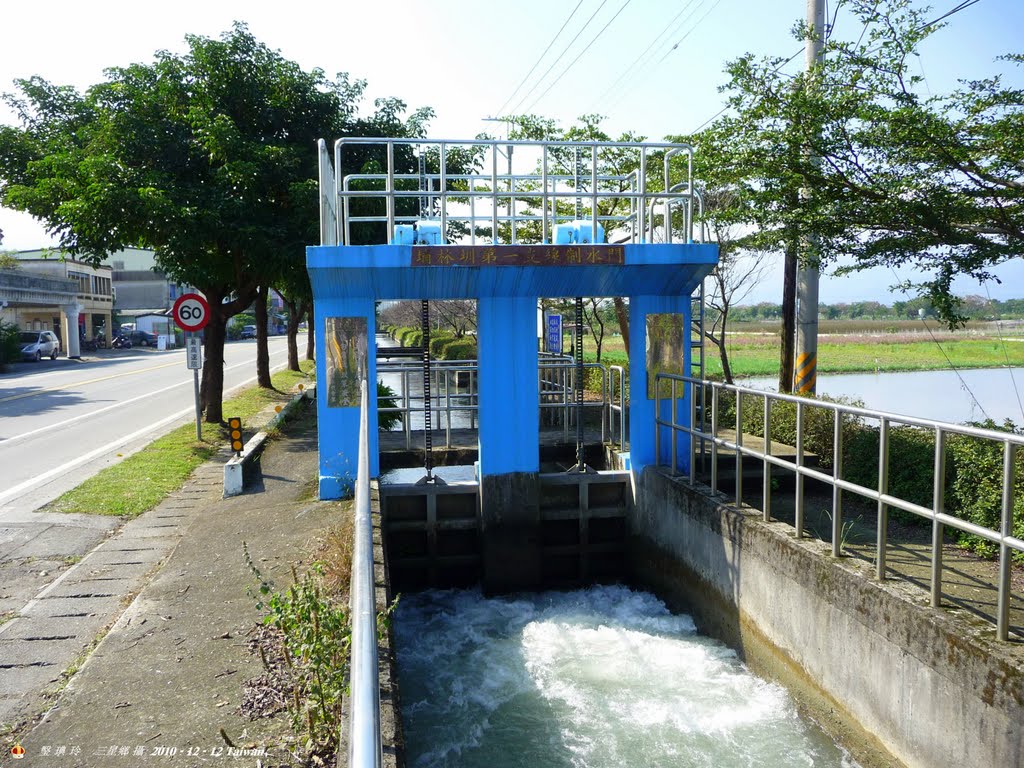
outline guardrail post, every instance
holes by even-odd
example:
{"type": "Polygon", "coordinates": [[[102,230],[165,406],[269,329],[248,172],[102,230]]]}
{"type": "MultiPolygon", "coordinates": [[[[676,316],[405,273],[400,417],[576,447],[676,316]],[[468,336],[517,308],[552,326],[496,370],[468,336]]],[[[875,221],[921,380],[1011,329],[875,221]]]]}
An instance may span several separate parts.
{"type": "Polygon", "coordinates": [[[771,439],[770,435],[771,413],[771,400],[767,392],[764,396],[764,423],[763,434],[764,446],[762,504],[763,520],[767,522],[771,520],[771,494],[772,466],[769,460],[771,453],[771,439]]]}
{"type": "MultiPolygon", "coordinates": [[[[842,505],[842,492],[837,484],[833,484],[833,490],[832,547],[832,553],[834,557],[842,557],[843,512],[842,505]]],[[[842,476],[843,437],[842,426],[842,411],[838,407],[834,412],[835,416],[834,425],[833,456],[833,480],[840,480],[842,476]]]]}
{"type": "Polygon", "coordinates": [[[805,520],[804,499],[804,476],[803,472],[804,456],[804,443],[803,424],[804,402],[797,402],[796,407],[796,463],[794,524],[796,529],[796,535],[798,539],[803,537],[805,520]]]}
{"type": "Polygon", "coordinates": [[[1008,640],[1011,564],[1011,548],[1005,543],[1006,538],[1012,536],[1014,506],[1013,502],[1015,459],[1016,447],[1007,440],[1004,444],[1003,483],[1000,550],[997,616],[997,640],[1004,641],[1008,640]]]}
{"type": "Polygon", "coordinates": [[[736,391],[736,449],[735,470],[736,474],[735,479],[735,502],[737,507],[742,506],[742,493],[743,489],[742,474],[742,440],[743,434],[742,423],[742,392],[736,391]]]}
{"type": "MultiPolygon", "coordinates": [[[[877,505],[876,569],[876,577],[880,580],[884,580],[886,575],[888,509],[887,505],[879,498],[877,505]]],[[[879,443],[878,491],[879,497],[888,493],[889,434],[889,420],[883,417],[880,422],[879,443]]]]}
{"type": "Polygon", "coordinates": [[[676,418],[677,388],[677,379],[670,379],[670,426],[671,434],[670,438],[672,458],[671,459],[671,470],[673,475],[677,474],[678,470],[677,463],[677,454],[678,432],[676,418]]]}
{"type": "Polygon", "coordinates": [[[718,422],[719,388],[712,383],[711,428],[712,439],[711,444],[711,488],[713,493],[718,493],[718,422]]]}
{"type": "Polygon", "coordinates": [[[696,475],[696,447],[697,441],[695,437],[694,431],[696,420],[696,412],[695,381],[691,380],[688,382],[690,397],[690,409],[689,407],[690,420],[688,433],[689,437],[689,483],[691,487],[695,485],[696,475]]]}
{"type": "Polygon", "coordinates": [[[655,419],[655,466],[660,466],[660,458],[661,454],[660,450],[661,436],[660,403],[660,388],[659,375],[655,374],[655,385],[654,389],[655,419]]]}
{"type": "Polygon", "coordinates": [[[940,427],[936,427],[934,471],[933,499],[932,561],[931,578],[931,607],[941,607],[942,582],[944,526],[937,516],[944,510],[945,456],[946,432],[940,427]]]}

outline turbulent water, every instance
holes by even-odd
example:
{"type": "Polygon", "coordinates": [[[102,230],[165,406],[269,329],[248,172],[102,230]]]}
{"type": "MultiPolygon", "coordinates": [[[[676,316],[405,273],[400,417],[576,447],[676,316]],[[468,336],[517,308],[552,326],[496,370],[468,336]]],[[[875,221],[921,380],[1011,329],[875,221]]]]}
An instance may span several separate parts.
{"type": "Polygon", "coordinates": [[[599,587],[581,591],[486,599],[477,591],[434,591],[401,598],[395,622],[403,717],[410,766],[484,766],[488,768],[570,766],[593,768],[631,766],[739,767],[854,766],[854,762],[813,725],[799,717],[784,688],[752,676],[727,646],[697,634],[690,616],[671,614],[656,597],[622,587],[599,587]]]}

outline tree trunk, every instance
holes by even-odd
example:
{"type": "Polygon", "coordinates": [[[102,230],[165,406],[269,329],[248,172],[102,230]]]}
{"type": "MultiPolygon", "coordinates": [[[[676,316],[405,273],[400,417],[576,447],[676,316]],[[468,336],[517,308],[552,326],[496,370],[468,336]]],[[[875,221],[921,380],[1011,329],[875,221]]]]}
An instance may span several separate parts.
{"type": "Polygon", "coordinates": [[[273,389],[269,366],[268,335],[268,315],[267,304],[269,289],[267,285],[258,286],[255,304],[256,338],[257,354],[256,358],[257,368],[257,385],[267,389],[273,389]]]}
{"type": "Polygon", "coordinates": [[[796,280],[798,262],[796,237],[789,237],[786,242],[785,250],[781,340],[780,353],[779,393],[791,393],[794,379],[795,347],[796,280]]]}
{"type": "Polygon", "coordinates": [[[237,299],[227,303],[223,301],[228,292],[227,286],[195,286],[204,294],[211,309],[209,322],[204,330],[204,362],[201,387],[201,406],[204,410],[206,423],[223,423],[224,345],[226,334],[226,326],[230,318],[252,303],[256,290],[254,286],[239,290],[237,299]]]}
{"type": "Polygon", "coordinates": [[[315,361],[315,331],[314,327],[315,315],[315,304],[311,301],[307,310],[307,335],[306,360],[315,361]]]}
{"type": "Polygon", "coordinates": [[[287,337],[288,361],[287,365],[289,370],[301,372],[298,358],[297,337],[298,327],[307,311],[307,305],[305,301],[296,302],[284,299],[288,310],[287,337]]]}
{"type": "Polygon", "coordinates": [[[201,405],[204,410],[207,423],[223,423],[222,405],[224,370],[224,344],[226,333],[226,325],[230,316],[216,309],[217,305],[212,301],[209,292],[205,292],[211,307],[210,319],[204,330],[204,361],[202,373],[201,405]]]}
{"type": "Polygon", "coordinates": [[[614,297],[613,302],[623,341],[625,352],[628,358],[630,352],[629,343],[629,320],[628,309],[622,297],[614,297]]]}

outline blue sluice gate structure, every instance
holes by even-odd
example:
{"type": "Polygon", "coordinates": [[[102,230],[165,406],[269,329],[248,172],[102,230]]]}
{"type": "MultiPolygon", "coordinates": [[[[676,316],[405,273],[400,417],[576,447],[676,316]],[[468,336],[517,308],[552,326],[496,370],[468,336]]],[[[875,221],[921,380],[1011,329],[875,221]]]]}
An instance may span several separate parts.
{"type": "MultiPolygon", "coordinates": [[[[650,144],[357,139],[338,140],[332,160],[321,142],[321,245],[306,249],[316,309],[320,498],[345,496],[356,474],[359,424],[359,380],[370,381],[370,414],[377,411],[376,304],[386,300],[475,300],[477,307],[478,390],[477,507],[484,586],[491,591],[540,587],[543,569],[536,541],[543,491],[539,445],[538,308],[541,298],[628,297],[629,312],[629,419],[621,465],[634,473],[655,462],[657,450],[666,463],[674,446],[678,467],[688,467],[689,444],[656,437],[654,373],[690,373],[701,340],[694,330],[693,297],[718,261],[717,245],[693,241],[698,195],[690,175],[692,158],[687,145],[650,144]],[[633,159],[631,172],[622,174],[607,172],[610,157],[633,159]],[[527,170],[513,168],[512,157],[527,170]]],[[[688,394],[660,395],[663,419],[675,408],[677,422],[686,422],[692,413],[688,394]]],[[[370,429],[370,475],[380,475],[379,433],[370,429]]],[[[576,467],[582,483],[593,486],[586,467],[576,467]]],[[[425,498],[437,498],[438,489],[424,489],[425,498]]],[[[433,480],[428,459],[425,477],[433,480]]]]}

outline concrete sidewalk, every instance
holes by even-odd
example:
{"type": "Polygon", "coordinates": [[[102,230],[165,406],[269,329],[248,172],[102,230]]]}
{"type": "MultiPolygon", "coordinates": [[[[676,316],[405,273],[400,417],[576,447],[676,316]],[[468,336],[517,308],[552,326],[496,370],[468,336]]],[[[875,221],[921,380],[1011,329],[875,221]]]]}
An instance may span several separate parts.
{"type": "MultiPolygon", "coordinates": [[[[271,442],[262,459],[263,482],[241,497],[221,499],[222,459],[206,463],[181,490],[112,535],[36,599],[0,635],[0,720],[23,723],[55,702],[41,722],[21,729],[20,742],[27,753],[17,766],[120,766],[234,764],[290,765],[290,755],[277,747],[287,718],[250,722],[239,713],[244,683],[264,670],[247,645],[259,617],[254,597],[256,580],[244,558],[243,541],[258,567],[280,585],[289,584],[291,564],[307,560],[321,534],[340,519],[346,504],[316,501],[316,423],[311,408],[284,428],[288,435],[271,442]],[[61,690],[69,657],[73,669],[97,636],[113,621],[112,627],[61,690]]],[[[0,753],[0,767],[12,764],[9,742],[0,753]]]]}

